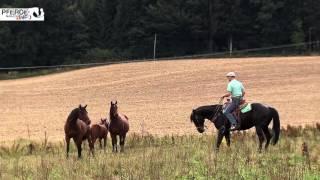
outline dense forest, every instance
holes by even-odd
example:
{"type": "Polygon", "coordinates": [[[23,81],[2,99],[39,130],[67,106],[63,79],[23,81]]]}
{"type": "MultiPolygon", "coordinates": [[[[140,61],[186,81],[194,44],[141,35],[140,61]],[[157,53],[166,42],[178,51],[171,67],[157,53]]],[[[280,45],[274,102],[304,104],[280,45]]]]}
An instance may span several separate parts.
{"type": "Polygon", "coordinates": [[[153,46],[155,34],[157,34],[157,57],[166,57],[227,51],[229,47],[229,42],[233,42],[233,49],[243,49],[264,47],[320,40],[320,0],[314,0],[0,0],[0,7],[17,7],[21,8],[34,7],[40,7],[44,9],[45,15],[45,22],[0,22],[0,67],[68,64],[72,63],[95,62],[110,60],[153,58],[153,46]]]}

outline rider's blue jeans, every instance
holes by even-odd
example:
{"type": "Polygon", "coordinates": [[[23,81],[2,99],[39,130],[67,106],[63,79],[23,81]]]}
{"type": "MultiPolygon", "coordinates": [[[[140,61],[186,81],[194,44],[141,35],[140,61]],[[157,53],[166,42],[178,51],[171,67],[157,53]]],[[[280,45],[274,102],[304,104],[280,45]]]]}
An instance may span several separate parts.
{"type": "Polygon", "coordinates": [[[230,121],[231,125],[236,125],[237,123],[237,122],[235,118],[232,113],[232,112],[238,108],[241,100],[241,97],[232,97],[232,101],[226,108],[223,113],[227,118],[230,121]]]}

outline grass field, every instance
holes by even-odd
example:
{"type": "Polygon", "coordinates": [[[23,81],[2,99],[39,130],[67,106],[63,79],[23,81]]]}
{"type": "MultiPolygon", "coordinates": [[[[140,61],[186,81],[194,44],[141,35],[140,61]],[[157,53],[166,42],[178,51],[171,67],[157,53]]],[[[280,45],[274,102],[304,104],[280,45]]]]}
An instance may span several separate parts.
{"type": "Polygon", "coordinates": [[[224,75],[229,71],[236,71],[239,75],[239,79],[244,82],[247,90],[247,100],[251,102],[260,102],[272,105],[279,110],[281,125],[286,126],[287,124],[296,125],[312,124],[319,122],[320,112],[317,105],[320,104],[320,57],[288,57],[276,58],[250,58],[206,60],[191,60],[148,62],[114,65],[91,68],[56,74],[15,80],[0,80],[0,141],[10,141],[20,138],[36,140],[43,139],[45,132],[49,141],[62,141],[64,136],[63,125],[70,111],[81,103],[88,105],[89,116],[93,122],[97,122],[101,117],[105,117],[109,109],[111,100],[117,100],[121,111],[129,117],[130,125],[130,133],[148,134],[164,136],[169,135],[189,135],[196,134],[196,130],[190,122],[189,118],[192,108],[202,105],[217,103],[219,97],[225,92],[227,81],[224,75]]]}
{"type": "Polygon", "coordinates": [[[66,160],[65,153],[65,147],[63,143],[47,143],[33,144],[33,149],[31,152],[27,141],[16,141],[16,143],[10,146],[0,148],[0,179],[110,179],[220,179],[233,179],[237,180],[242,179],[264,179],[269,180],[298,179],[315,180],[320,179],[320,124],[317,128],[288,128],[288,130],[282,130],[280,141],[276,146],[271,146],[267,152],[257,153],[257,139],[254,133],[241,133],[233,134],[231,148],[227,147],[224,142],[219,152],[215,152],[213,147],[214,137],[206,135],[202,136],[187,135],[181,136],[162,136],[164,137],[144,136],[131,134],[126,145],[126,152],[122,154],[114,154],[110,152],[111,149],[110,144],[106,152],[97,149],[95,158],[87,155],[88,149],[85,145],[84,158],[78,161],[74,145],[70,158],[66,160]],[[305,141],[307,149],[302,150],[302,145],[305,141]]]}

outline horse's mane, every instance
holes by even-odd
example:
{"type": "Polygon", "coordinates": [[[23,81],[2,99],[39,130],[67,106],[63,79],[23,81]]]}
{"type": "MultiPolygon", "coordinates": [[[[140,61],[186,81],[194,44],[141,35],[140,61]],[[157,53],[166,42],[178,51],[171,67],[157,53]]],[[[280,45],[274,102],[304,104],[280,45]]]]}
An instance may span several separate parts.
{"type": "Polygon", "coordinates": [[[222,111],[221,110],[222,105],[216,104],[215,105],[211,105],[201,106],[196,109],[195,108],[195,112],[201,115],[206,117],[210,117],[214,115],[213,112],[214,114],[216,110],[222,111]],[[216,106],[220,106],[219,108],[216,106]]]}
{"type": "Polygon", "coordinates": [[[78,118],[78,114],[80,109],[78,108],[74,108],[76,109],[72,110],[67,119],[67,122],[70,123],[75,123],[78,118]]]}

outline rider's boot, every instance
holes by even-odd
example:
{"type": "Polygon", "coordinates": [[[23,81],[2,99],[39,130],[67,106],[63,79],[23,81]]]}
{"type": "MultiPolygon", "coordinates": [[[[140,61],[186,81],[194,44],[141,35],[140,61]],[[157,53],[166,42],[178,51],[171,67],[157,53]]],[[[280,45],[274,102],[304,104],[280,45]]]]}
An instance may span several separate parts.
{"type": "Polygon", "coordinates": [[[232,131],[240,130],[240,128],[241,128],[239,123],[236,123],[236,124],[232,126],[234,127],[229,130],[232,131]]]}
{"type": "Polygon", "coordinates": [[[230,130],[233,131],[241,129],[240,128],[240,124],[238,123],[237,122],[234,116],[232,115],[234,114],[228,113],[225,114],[229,121],[230,121],[231,125],[232,126],[230,130]]]}

